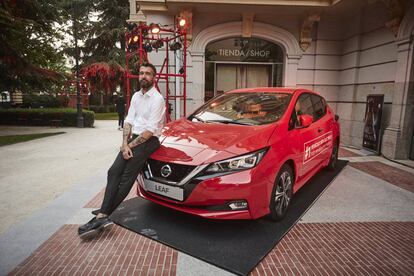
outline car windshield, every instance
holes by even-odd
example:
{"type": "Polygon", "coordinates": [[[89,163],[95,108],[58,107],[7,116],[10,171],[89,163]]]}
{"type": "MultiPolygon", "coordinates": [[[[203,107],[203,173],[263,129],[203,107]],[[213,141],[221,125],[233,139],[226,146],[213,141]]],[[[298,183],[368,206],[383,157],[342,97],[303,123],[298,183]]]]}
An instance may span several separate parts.
{"type": "Polygon", "coordinates": [[[289,103],[291,96],[290,94],[265,92],[252,92],[250,93],[231,93],[223,94],[213,99],[197,110],[194,114],[189,117],[189,120],[203,122],[215,122],[231,124],[254,125],[268,124],[278,121],[284,113],[289,103]]]}

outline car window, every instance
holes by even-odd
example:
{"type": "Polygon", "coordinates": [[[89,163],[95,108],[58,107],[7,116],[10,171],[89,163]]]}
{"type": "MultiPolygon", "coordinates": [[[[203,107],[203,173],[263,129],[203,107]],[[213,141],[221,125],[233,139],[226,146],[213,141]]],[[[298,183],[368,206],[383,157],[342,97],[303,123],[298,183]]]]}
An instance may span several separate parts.
{"type": "Polygon", "coordinates": [[[307,115],[314,116],[314,112],[313,105],[310,94],[302,94],[299,98],[298,100],[300,104],[300,115],[307,115]]]}
{"type": "Polygon", "coordinates": [[[313,106],[314,112],[314,121],[318,120],[326,114],[326,105],[324,99],[317,95],[312,95],[311,98],[313,106]]]}
{"type": "Polygon", "coordinates": [[[266,92],[252,92],[250,93],[226,93],[213,99],[204,105],[188,118],[190,119],[188,120],[206,122],[214,122],[238,124],[253,125],[258,125],[270,123],[278,121],[282,116],[287,108],[291,98],[291,94],[266,92]]]}
{"type": "Polygon", "coordinates": [[[314,112],[313,105],[311,98],[311,94],[305,93],[300,96],[296,102],[292,113],[291,116],[289,124],[289,129],[291,129],[298,126],[301,126],[300,121],[298,116],[301,115],[308,115],[312,117],[314,116],[314,112]]]}

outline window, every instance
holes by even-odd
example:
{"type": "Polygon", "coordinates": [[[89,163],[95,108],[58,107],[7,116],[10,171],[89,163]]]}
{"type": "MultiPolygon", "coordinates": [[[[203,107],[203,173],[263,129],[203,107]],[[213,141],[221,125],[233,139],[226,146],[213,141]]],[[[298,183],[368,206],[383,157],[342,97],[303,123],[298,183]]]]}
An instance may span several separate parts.
{"type": "Polygon", "coordinates": [[[197,110],[189,119],[194,121],[227,123],[253,125],[258,125],[272,123],[277,121],[281,118],[290,102],[291,95],[282,93],[252,92],[246,92],[242,93],[226,93],[217,97],[197,110]]]}
{"type": "Polygon", "coordinates": [[[295,104],[295,107],[292,113],[289,124],[289,129],[291,129],[298,126],[302,126],[301,125],[298,115],[308,115],[312,117],[314,117],[314,113],[313,104],[311,98],[312,95],[310,94],[305,93],[300,96],[295,104]]]}
{"type": "Polygon", "coordinates": [[[298,109],[300,113],[299,115],[307,115],[314,116],[314,112],[313,105],[311,98],[311,94],[303,94],[299,97],[298,101],[299,103],[299,107],[297,107],[297,111],[298,109]]]}
{"type": "Polygon", "coordinates": [[[326,106],[325,102],[321,97],[316,95],[312,95],[311,98],[313,106],[314,112],[313,117],[314,115],[314,121],[318,120],[326,114],[326,106]]]}

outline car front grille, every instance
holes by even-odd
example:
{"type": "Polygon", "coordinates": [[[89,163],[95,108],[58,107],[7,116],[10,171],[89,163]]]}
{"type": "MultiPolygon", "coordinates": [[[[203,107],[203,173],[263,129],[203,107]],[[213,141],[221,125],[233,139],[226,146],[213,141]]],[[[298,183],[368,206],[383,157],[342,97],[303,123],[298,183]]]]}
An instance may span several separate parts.
{"type": "MultiPolygon", "coordinates": [[[[169,163],[156,160],[152,159],[148,159],[147,164],[149,165],[151,172],[150,172],[154,178],[170,182],[175,182],[177,183],[183,180],[189,173],[193,171],[196,166],[183,165],[174,163],[169,163]],[[161,170],[163,166],[164,166],[168,164],[171,169],[171,173],[169,176],[165,177],[161,174],[161,170]]],[[[144,170],[148,170],[148,168],[144,168],[144,170]]]]}

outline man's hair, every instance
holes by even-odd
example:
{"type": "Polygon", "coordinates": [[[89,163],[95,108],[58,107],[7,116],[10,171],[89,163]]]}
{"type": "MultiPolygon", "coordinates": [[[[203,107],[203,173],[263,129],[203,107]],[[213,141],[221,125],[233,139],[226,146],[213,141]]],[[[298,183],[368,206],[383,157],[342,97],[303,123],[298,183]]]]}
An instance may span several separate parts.
{"type": "Polygon", "coordinates": [[[149,67],[153,70],[154,74],[155,77],[157,72],[157,71],[155,66],[153,64],[146,62],[143,63],[139,66],[142,67],[149,67]]]}

